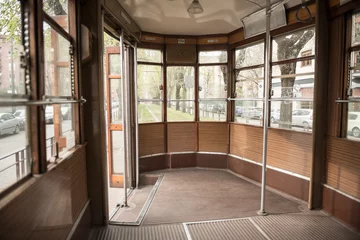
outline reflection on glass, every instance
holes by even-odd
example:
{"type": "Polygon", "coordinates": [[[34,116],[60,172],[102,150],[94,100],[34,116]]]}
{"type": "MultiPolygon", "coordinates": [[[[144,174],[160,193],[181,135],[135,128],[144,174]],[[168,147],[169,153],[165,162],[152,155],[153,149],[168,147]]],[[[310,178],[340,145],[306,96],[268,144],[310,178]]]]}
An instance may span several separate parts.
{"type": "Polygon", "coordinates": [[[195,97],[194,90],[195,81],[194,76],[194,67],[188,67],[179,66],[175,67],[168,67],[167,70],[167,99],[172,100],[194,100],[195,97]]]}
{"type": "Polygon", "coordinates": [[[353,24],[352,29],[352,46],[360,44],[360,14],[358,11],[358,13],[353,15],[353,21],[352,19],[353,24]]]}
{"type": "Polygon", "coordinates": [[[226,121],[227,106],[227,102],[225,101],[210,101],[212,100],[206,101],[202,100],[199,104],[199,113],[200,121],[226,121]]]}
{"type": "Polygon", "coordinates": [[[235,71],[236,85],[236,97],[239,98],[262,98],[264,93],[264,73],[263,68],[256,68],[252,69],[239,71],[235,71]]]}
{"type": "Polygon", "coordinates": [[[44,68],[45,72],[45,95],[50,96],[71,96],[71,83],[70,72],[71,74],[70,62],[69,47],[70,43],[54,30],[48,24],[44,23],[44,52],[45,64],[44,68]],[[61,46],[58,45],[61,43],[61,46]]]}
{"type": "Polygon", "coordinates": [[[253,45],[244,47],[236,50],[235,55],[236,59],[235,60],[236,68],[246,67],[251,66],[257,65],[264,64],[264,43],[261,43],[253,45]]]}
{"type": "MultiPolygon", "coordinates": [[[[65,105],[61,105],[62,123],[62,133],[63,135],[74,130],[74,125],[73,127],[74,121],[74,108],[72,104],[63,104],[65,105]]],[[[67,146],[71,148],[73,146],[67,146]]]]}
{"type": "Polygon", "coordinates": [[[227,51],[201,51],[199,54],[199,62],[200,64],[213,63],[226,63],[227,61],[227,51]]]}
{"type": "Polygon", "coordinates": [[[161,99],[162,93],[160,86],[162,85],[162,68],[161,66],[149,65],[141,65],[139,64],[137,68],[137,80],[138,98],[141,99],[161,99]]]}
{"type": "Polygon", "coordinates": [[[147,62],[160,63],[162,62],[162,55],[160,50],[156,50],[139,48],[137,50],[137,61],[143,62],[147,62]]]}
{"type": "MultiPolygon", "coordinates": [[[[274,38],[272,42],[272,61],[279,61],[297,58],[302,56],[302,52],[310,50],[315,49],[315,28],[307,28],[287,34],[279,36],[274,38]]],[[[312,51],[313,53],[316,51],[312,51]]]]}
{"type": "Polygon", "coordinates": [[[56,0],[58,1],[50,0],[43,0],[43,10],[50,16],[62,27],[67,31],[68,31],[68,0],[56,0]]]}
{"type": "Polygon", "coordinates": [[[124,170],[124,158],[125,160],[124,153],[124,132],[122,131],[111,131],[112,145],[112,169],[114,174],[123,174],[124,170]]]}
{"type": "Polygon", "coordinates": [[[158,101],[154,102],[140,102],[138,105],[138,122],[141,123],[157,122],[161,122],[162,120],[162,102],[158,101]]]}
{"type": "Polygon", "coordinates": [[[194,121],[195,119],[195,115],[194,110],[195,112],[194,106],[194,102],[192,101],[179,101],[173,100],[175,101],[168,101],[167,106],[167,121],[169,122],[184,121],[194,121]]]}
{"type": "Polygon", "coordinates": [[[202,98],[226,98],[227,96],[227,67],[225,66],[204,66],[199,68],[199,86],[201,87],[201,91],[199,91],[199,97],[202,98]]]}
{"type": "Polygon", "coordinates": [[[120,54],[109,54],[109,74],[112,75],[120,75],[121,73],[121,63],[120,54]]]}
{"type": "Polygon", "coordinates": [[[263,124],[263,119],[262,121],[263,115],[263,101],[242,101],[238,100],[240,101],[235,101],[235,122],[252,125],[262,126],[263,124]]]}
{"type": "Polygon", "coordinates": [[[360,103],[349,103],[348,106],[348,112],[347,131],[347,138],[353,140],[360,141],[360,103]]]}
{"type": "Polygon", "coordinates": [[[312,131],[313,117],[313,102],[303,101],[272,101],[271,104],[270,121],[271,127],[277,128],[290,129],[300,131],[305,131],[310,132],[312,131]]]}
{"type": "Polygon", "coordinates": [[[111,112],[111,119],[110,117],[111,123],[121,123],[122,121],[122,94],[121,79],[110,79],[110,100],[111,108],[110,106],[111,112]]]}

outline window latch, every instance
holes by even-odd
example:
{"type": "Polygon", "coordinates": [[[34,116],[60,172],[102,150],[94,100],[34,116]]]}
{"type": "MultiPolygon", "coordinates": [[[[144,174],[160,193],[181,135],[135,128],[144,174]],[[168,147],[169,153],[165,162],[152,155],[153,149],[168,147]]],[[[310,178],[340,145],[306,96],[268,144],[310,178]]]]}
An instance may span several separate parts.
{"type": "Polygon", "coordinates": [[[198,88],[198,91],[202,91],[202,87],[200,85],[198,88]]]}

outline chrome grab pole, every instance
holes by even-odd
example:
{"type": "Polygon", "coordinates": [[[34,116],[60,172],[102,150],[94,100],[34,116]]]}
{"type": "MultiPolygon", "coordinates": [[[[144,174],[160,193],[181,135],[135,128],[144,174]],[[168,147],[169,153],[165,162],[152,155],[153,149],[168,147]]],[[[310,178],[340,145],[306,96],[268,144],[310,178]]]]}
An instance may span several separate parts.
{"type": "Polygon", "coordinates": [[[128,105],[127,98],[127,85],[126,80],[127,82],[126,71],[126,65],[124,42],[124,30],[121,30],[120,43],[120,58],[122,66],[121,74],[122,86],[122,121],[124,128],[123,127],[124,135],[124,171],[123,175],[124,189],[124,200],[123,207],[128,207],[127,198],[128,198],[127,193],[127,158],[128,154],[127,143],[128,142],[127,135],[127,129],[129,126],[127,120],[127,114],[128,116],[127,107],[127,103],[128,105]]]}
{"type": "MultiPolygon", "coordinates": [[[[139,154],[138,135],[138,102],[137,102],[135,104],[135,150],[136,170],[136,188],[140,187],[139,186],[139,154]]],[[[135,43],[134,54],[134,99],[137,101],[138,98],[137,85],[137,43],[135,43]]]]}
{"type": "Polygon", "coordinates": [[[270,0],[266,0],[266,38],[265,45],[266,49],[265,54],[265,80],[264,87],[265,91],[264,112],[264,116],[263,147],[263,158],[262,175],[261,198],[261,205],[258,214],[263,216],[267,214],[265,210],[265,200],[266,180],[266,174],[267,152],[267,144],[268,132],[269,116],[268,118],[269,112],[269,92],[270,70],[270,53],[271,55],[270,48],[271,41],[270,34],[270,18],[271,14],[270,7],[270,0]]]}

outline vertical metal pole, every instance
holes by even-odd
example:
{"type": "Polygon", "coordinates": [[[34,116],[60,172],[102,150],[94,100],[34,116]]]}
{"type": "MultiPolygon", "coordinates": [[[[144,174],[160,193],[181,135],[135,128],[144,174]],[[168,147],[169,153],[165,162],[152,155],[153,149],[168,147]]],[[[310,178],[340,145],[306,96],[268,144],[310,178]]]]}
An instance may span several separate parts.
{"type": "Polygon", "coordinates": [[[136,188],[140,187],[139,186],[139,166],[138,139],[138,102],[137,81],[137,43],[135,43],[134,54],[134,94],[135,92],[134,98],[136,102],[135,103],[135,151],[136,169],[136,188]]]}
{"type": "Polygon", "coordinates": [[[269,113],[269,92],[270,70],[270,53],[271,55],[270,48],[271,41],[270,34],[270,18],[271,14],[270,9],[270,0],[266,0],[266,31],[265,48],[266,46],[265,55],[265,80],[264,87],[265,91],[264,108],[264,123],[263,130],[264,128],[263,135],[263,157],[262,176],[261,199],[261,204],[260,209],[258,213],[260,215],[267,215],[265,208],[265,201],[266,179],[266,174],[267,152],[267,147],[268,127],[269,121],[268,117],[269,113]]]}
{"type": "Polygon", "coordinates": [[[126,93],[127,87],[126,80],[127,80],[125,76],[126,74],[125,51],[123,37],[124,39],[124,30],[121,30],[120,43],[120,55],[122,67],[121,75],[122,85],[122,120],[124,128],[124,157],[124,171],[123,175],[124,187],[124,204],[123,202],[124,207],[128,207],[127,200],[128,196],[127,195],[127,155],[128,157],[127,148],[127,130],[128,126],[127,117],[128,113],[127,112],[127,91],[126,93]]]}

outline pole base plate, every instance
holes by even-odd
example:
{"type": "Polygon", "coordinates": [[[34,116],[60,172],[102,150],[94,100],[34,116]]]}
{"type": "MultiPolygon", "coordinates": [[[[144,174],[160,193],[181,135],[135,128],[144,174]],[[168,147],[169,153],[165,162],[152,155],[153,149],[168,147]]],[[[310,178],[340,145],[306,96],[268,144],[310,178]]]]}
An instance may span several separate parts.
{"type": "Polygon", "coordinates": [[[260,216],[266,216],[269,214],[265,211],[261,211],[261,210],[256,213],[260,216]]]}

